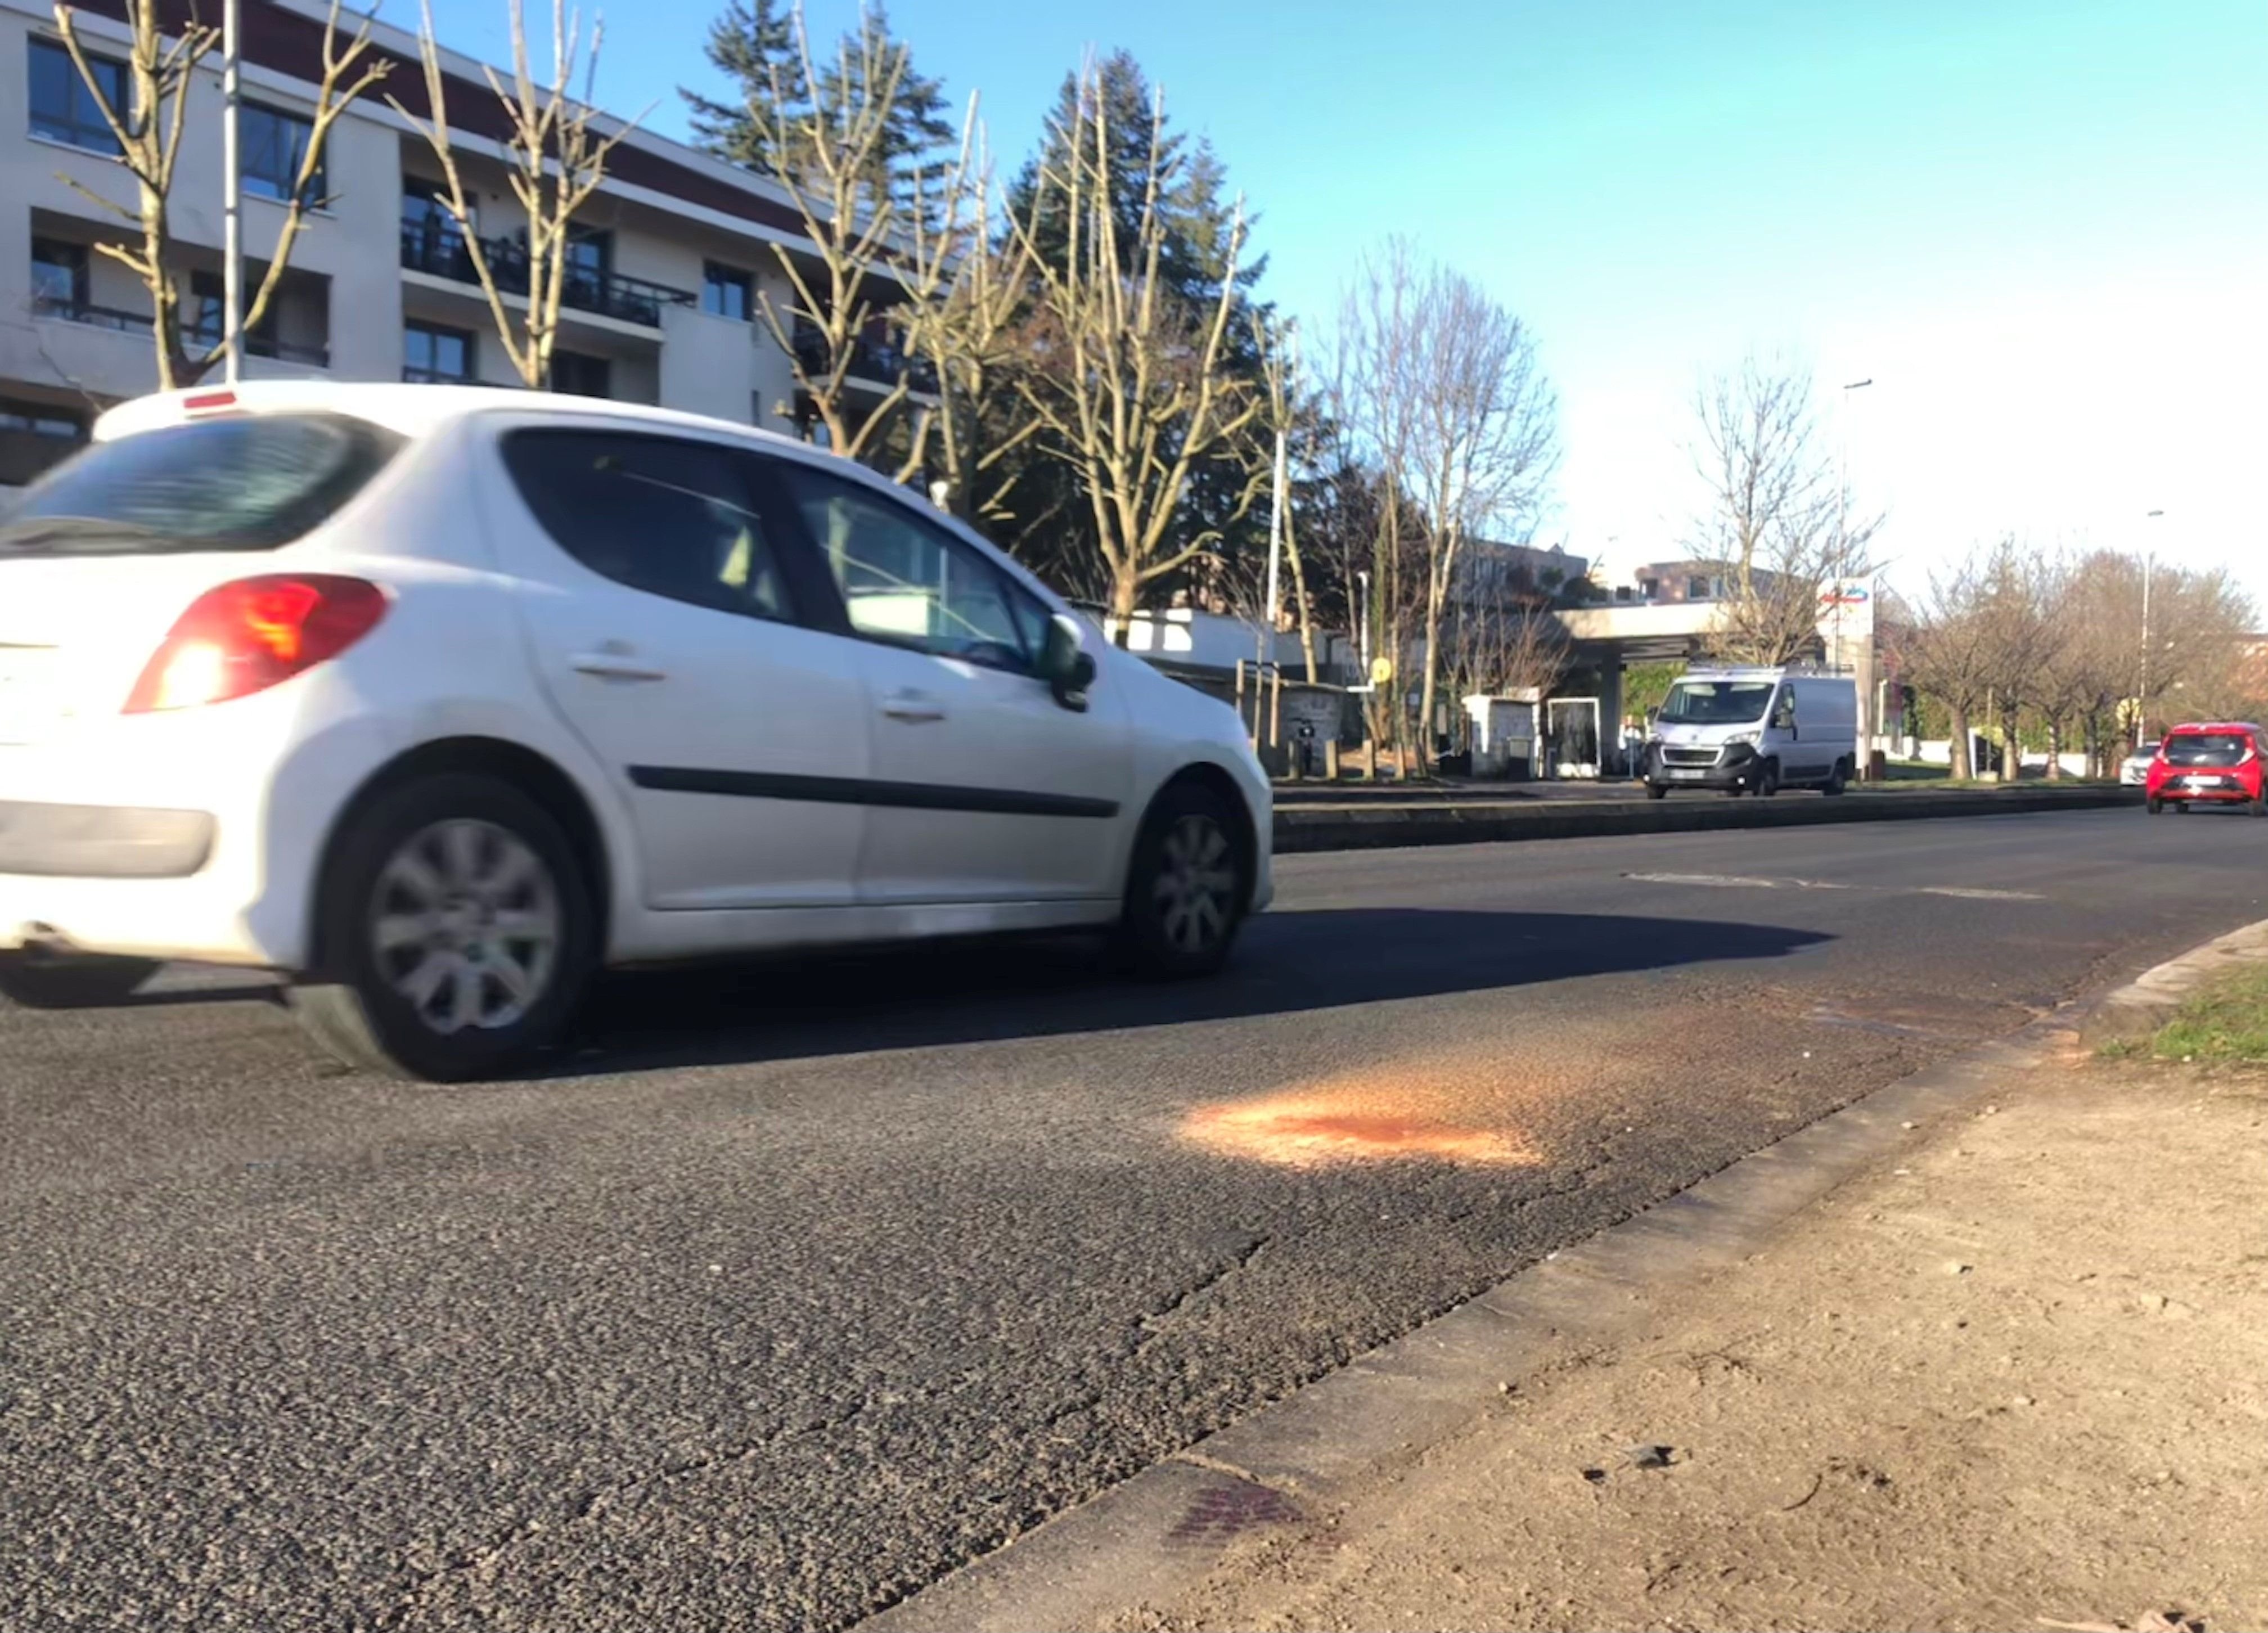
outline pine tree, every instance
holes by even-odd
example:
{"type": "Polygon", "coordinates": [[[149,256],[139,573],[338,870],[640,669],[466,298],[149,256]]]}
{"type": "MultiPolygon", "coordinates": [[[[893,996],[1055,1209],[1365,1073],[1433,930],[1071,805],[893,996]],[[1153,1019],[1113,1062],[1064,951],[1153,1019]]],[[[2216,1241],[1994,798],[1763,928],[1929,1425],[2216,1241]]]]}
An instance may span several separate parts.
{"type": "MultiPolygon", "coordinates": [[[[1138,62],[1122,49],[1098,63],[1095,75],[1108,129],[1113,203],[1123,254],[1132,256],[1143,197],[1154,172],[1169,232],[1160,259],[1160,277],[1174,302],[1196,321],[1218,296],[1236,209],[1224,164],[1208,142],[1189,143],[1167,122],[1160,128],[1157,98],[1138,62]]],[[[1211,560],[1193,563],[1178,583],[1160,583],[1161,593],[1186,592],[1201,601],[1225,606],[1241,599],[1230,583],[1252,579],[1255,561],[1264,570],[1268,526],[1265,507],[1242,505],[1247,471],[1218,462],[1199,467],[1186,497],[1186,537],[1216,530],[1221,540],[1211,560]]],[[[1069,472],[1045,461],[1035,449],[1018,482],[1023,514],[1044,519],[998,539],[1058,583],[1074,590],[1076,565],[1092,552],[1079,533],[1081,506],[1070,502],[1069,472]]],[[[1093,114],[1082,106],[1079,75],[1067,75],[1039,150],[1021,168],[1011,188],[1008,207],[1030,225],[1040,254],[1060,263],[1069,239],[1058,189],[1041,185],[1043,173],[1061,173],[1071,159],[1064,144],[1093,114]]],[[[1263,373],[1263,333],[1273,333],[1270,307],[1241,292],[1226,354],[1233,372],[1257,380],[1263,373]]],[[[1259,258],[1235,271],[1241,291],[1248,291],[1266,264],[1259,258]]]]}
{"type": "Polygon", "coordinates": [[[699,144],[730,162],[775,174],[784,157],[770,151],[764,131],[777,129],[815,102],[827,109],[855,105],[864,94],[867,64],[896,64],[898,77],[883,153],[885,174],[877,177],[905,207],[923,206],[920,177],[939,168],[956,138],[941,80],[920,75],[912,65],[910,48],[892,33],[886,7],[878,0],[861,7],[857,31],[845,33],[835,48],[813,40],[811,73],[806,75],[796,16],[772,0],[730,0],[726,11],[712,26],[706,51],[711,63],[739,85],[741,99],[731,104],[684,92],[699,144]]]}
{"type": "Polygon", "coordinates": [[[689,107],[689,122],[700,145],[726,161],[762,172],[777,170],[777,156],[769,151],[763,131],[781,121],[752,119],[750,105],[785,112],[808,100],[792,14],[783,15],[777,0],[731,0],[725,13],[712,23],[705,50],[711,64],[740,87],[741,98],[733,103],[715,100],[688,91],[681,92],[689,107]]]}

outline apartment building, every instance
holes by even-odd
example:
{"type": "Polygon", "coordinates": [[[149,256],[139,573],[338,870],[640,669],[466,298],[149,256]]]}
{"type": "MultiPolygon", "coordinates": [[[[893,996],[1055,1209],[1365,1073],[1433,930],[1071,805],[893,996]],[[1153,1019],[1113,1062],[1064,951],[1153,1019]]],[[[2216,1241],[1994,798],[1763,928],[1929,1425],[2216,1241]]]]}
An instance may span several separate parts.
{"type": "MultiPolygon", "coordinates": [[[[792,299],[778,251],[808,250],[799,214],[777,185],[669,140],[637,130],[614,153],[602,189],[584,210],[562,311],[552,383],[556,389],[676,408],[789,431],[799,423],[791,364],[758,312],[766,293],[784,312],[792,299]]],[[[0,484],[21,484],[72,449],[102,407],[156,387],[151,302],[136,277],[95,246],[126,240],[129,225],[88,196],[135,204],[133,180],[112,159],[114,140],[38,0],[0,0],[0,484]]],[[[458,228],[434,200],[441,173],[423,137],[387,103],[427,111],[415,37],[381,25],[372,40],[396,65],[379,92],[359,99],[333,128],[324,158],[324,208],[306,219],[270,313],[247,340],[246,377],[518,384],[458,228]]],[[[248,292],[274,254],[320,74],[325,11],[306,0],[243,0],[243,229],[248,292]]],[[[188,281],[182,325],[195,340],[217,340],[221,327],[222,101],[217,51],[194,85],[170,212],[188,281]]],[[[446,107],[481,238],[508,283],[526,223],[508,185],[503,109],[472,58],[444,58],[446,107]]],[[[123,96],[127,33],[119,0],[94,0],[78,11],[81,39],[123,96]]],[[[887,392],[905,360],[880,343],[861,363],[859,389],[887,392]]]]}

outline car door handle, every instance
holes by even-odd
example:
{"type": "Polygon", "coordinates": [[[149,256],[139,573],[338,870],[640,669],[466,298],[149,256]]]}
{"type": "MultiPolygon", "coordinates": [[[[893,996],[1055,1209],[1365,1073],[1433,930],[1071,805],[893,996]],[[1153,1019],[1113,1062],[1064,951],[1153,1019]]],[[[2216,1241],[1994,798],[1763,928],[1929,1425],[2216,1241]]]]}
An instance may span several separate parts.
{"type": "Polygon", "coordinates": [[[570,659],[576,672],[607,680],[630,681],[659,681],[667,679],[666,672],[637,662],[623,651],[603,649],[598,651],[578,654],[570,659]]]}
{"type": "Polygon", "coordinates": [[[943,706],[928,694],[915,690],[907,690],[890,695],[883,701],[881,711],[887,717],[906,723],[933,723],[944,720],[947,715],[943,706]]]}

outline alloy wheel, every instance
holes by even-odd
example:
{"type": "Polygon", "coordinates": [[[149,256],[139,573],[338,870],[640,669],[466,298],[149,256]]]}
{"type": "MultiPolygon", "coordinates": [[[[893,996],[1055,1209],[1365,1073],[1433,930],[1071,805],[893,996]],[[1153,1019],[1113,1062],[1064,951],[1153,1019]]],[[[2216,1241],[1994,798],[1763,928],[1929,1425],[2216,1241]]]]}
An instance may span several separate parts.
{"type": "Polygon", "coordinates": [[[1189,954],[1202,953],[1228,933],[1234,921],[1238,882],[1230,840],[1211,816],[1191,813],[1181,816],[1165,835],[1153,894],[1164,937],[1180,952],[1189,954]]]}
{"type": "Polygon", "coordinates": [[[372,957],[379,975],[431,1032],[440,1035],[508,1027],[520,1021],[546,992],[556,967],[563,929],[558,886],[540,854],[518,835],[492,822],[454,818],[423,828],[394,850],[378,874],[368,918],[372,957]]]}

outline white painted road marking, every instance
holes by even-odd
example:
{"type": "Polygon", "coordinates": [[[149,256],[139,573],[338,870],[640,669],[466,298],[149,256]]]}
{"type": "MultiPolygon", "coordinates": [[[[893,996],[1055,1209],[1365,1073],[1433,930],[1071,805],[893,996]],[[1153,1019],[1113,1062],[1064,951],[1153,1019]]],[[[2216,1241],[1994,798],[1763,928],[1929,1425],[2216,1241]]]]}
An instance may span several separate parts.
{"type": "Polygon", "coordinates": [[[1923,894],[1968,900],[1999,901],[2039,901],[2046,899],[2037,893],[1964,886],[1886,886],[1830,881],[1714,874],[1660,872],[1626,872],[1622,877],[1633,881],[1718,888],[1792,889],[1822,891],[1866,891],[1878,894],[1923,894]]]}

